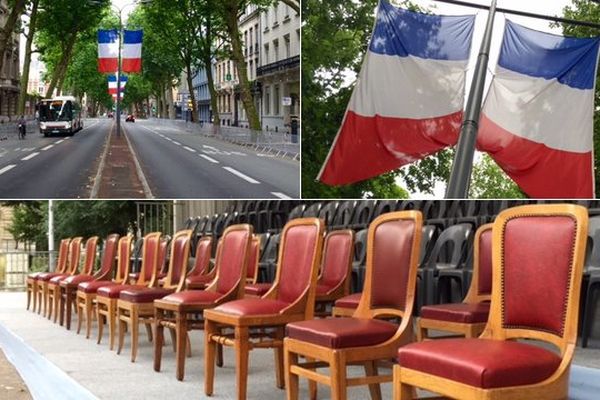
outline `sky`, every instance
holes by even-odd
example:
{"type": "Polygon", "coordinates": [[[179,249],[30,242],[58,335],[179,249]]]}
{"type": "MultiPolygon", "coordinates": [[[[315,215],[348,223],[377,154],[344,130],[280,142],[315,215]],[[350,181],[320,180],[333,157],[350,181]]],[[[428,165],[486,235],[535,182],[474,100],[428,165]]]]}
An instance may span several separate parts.
{"type": "Polygon", "coordinates": [[[133,0],[111,0],[111,3],[115,6],[119,8],[123,9],[123,16],[123,20],[126,21],[127,20],[127,16],[135,9],[135,5],[133,4],[133,0]],[[124,10],[123,8],[125,6],[124,10]]]}

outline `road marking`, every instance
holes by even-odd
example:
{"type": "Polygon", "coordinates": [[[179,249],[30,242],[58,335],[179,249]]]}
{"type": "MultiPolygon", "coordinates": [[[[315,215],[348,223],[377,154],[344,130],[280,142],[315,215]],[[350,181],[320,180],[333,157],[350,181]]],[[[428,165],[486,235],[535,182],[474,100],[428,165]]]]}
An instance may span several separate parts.
{"type": "Polygon", "coordinates": [[[70,137],[65,137],[65,138],[60,141],[62,141],[70,139],[70,137]]]}
{"type": "Polygon", "coordinates": [[[195,154],[196,150],[187,146],[184,146],[182,147],[188,151],[193,152],[194,152],[195,154]]]}
{"type": "Polygon", "coordinates": [[[283,193],[279,192],[271,192],[271,194],[281,199],[292,199],[292,197],[288,196],[283,193]]]}
{"type": "Polygon", "coordinates": [[[204,148],[208,148],[213,150],[216,151],[217,151],[217,148],[213,147],[214,146],[203,145],[204,148]]]}
{"type": "Polygon", "coordinates": [[[217,163],[217,164],[220,162],[208,156],[201,154],[199,154],[199,156],[213,163],[217,163]]]}
{"type": "Polygon", "coordinates": [[[47,146],[46,146],[40,150],[44,151],[48,150],[54,147],[54,145],[52,144],[47,146]]]}
{"type": "Polygon", "coordinates": [[[14,164],[10,164],[12,165],[9,165],[1,169],[0,170],[0,175],[12,169],[17,166],[14,164]]]}
{"type": "Polygon", "coordinates": [[[22,161],[26,161],[31,159],[35,157],[41,153],[38,152],[34,152],[23,158],[21,158],[22,161]]]}
{"type": "Polygon", "coordinates": [[[172,142],[177,145],[180,146],[181,146],[181,143],[173,140],[172,142]]]}
{"type": "Polygon", "coordinates": [[[54,144],[59,144],[63,142],[64,142],[65,139],[62,139],[58,141],[54,144]]]}
{"type": "Polygon", "coordinates": [[[224,169],[241,178],[245,180],[250,183],[255,184],[260,184],[260,182],[242,173],[231,167],[223,167],[224,169]]]}

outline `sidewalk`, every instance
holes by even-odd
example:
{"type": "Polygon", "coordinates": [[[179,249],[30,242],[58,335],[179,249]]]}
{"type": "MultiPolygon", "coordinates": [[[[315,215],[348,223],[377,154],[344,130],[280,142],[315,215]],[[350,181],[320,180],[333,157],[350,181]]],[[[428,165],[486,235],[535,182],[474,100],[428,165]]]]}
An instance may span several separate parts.
{"type": "Polygon", "coordinates": [[[6,358],[1,349],[0,352],[0,399],[27,400],[32,399],[25,384],[13,366],[6,358]]]}

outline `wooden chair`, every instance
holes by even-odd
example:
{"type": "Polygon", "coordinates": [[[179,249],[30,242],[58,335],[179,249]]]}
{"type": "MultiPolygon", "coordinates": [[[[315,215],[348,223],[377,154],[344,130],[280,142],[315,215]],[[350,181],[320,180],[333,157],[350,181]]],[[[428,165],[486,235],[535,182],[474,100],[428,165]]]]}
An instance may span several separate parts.
{"type": "Polygon", "coordinates": [[[349,295],[352,273],[353,250],[354,244],[354,231],[350,230],[335,230],[328,233],[325,238],[323,254],[320,275],[317,281],[316,294],[316,314],[319,316],[328,316],[327,308],[337,300],[345,296],[349,295]]]}
{"type": "Polygon", "coordinates": [[[53,318],[54,323],[56,323],[58,318],[59,298],[60,289],[59,284],[60,280],[77,273],[79,267],[82,237],[76,237],[70,242],[69,249],[69,255],[68,268],[66,273],[56,275],[49,280],[47,284],[47,298],[48,310],[47,317],[49,320],[53,318]]]}
{"type": "Polygon", "coordinates": [[[259,262],[261,254],[260,252],[261,246],[261,238],[259,235],[253,234],[252,239],[250,255],[248,260],[247,267],[245,283],[248,284],[254,284],[257,282],[259,269],[259,262]]]}
{"type": "Polygon", "coordinates": [[[205,290],[186,290],[154,301],[155,317],[154,366],[155,371],[160,371],[162,355],[163,340],[163,332],[165,327],[175,331],[176,373],[177,380],[183,380],[185,365],[185,352],[188,335],[188,331],[195,329],[204,329],[204,324],[202,317],[203,311],[228,301],[238,299],[242,297],[248,263],[252,262],[252,252],[258,252],[257,240],[252,240],[252,226],[246,224],[230,225],[224,232],[217,251],[216,268],[218,272],[216,278],[205,290]],[[256,248],[251,250],[251,245],[256,248]]]}
{"type": "Polygon", "coordinates": [[[585,207],[567,204],[544,204],[515,207],[501,212],[495,220],[492,235],[493,286],[489,321],[483,333],[478,339],[443,339],[410,344],[398,350],[398,365],[394,366],[394,399],[412,399],[416,387],[452,398],[473,399],[567,399],[569,372],[576,344],[578,309],[587,233],[588,217],[585,207]],[[530,339],[551,344],[557,351],[550,350],[519,339],[530,339]]]}
{"type": "Polygon", "coordinates": [[[236,355],[236,371],[237,399],[246,399],[249,351],[256,348],[275,348],[277,387],[284,388],[283,365],[283,346],[284,328],[287,323],[308,319],[313,317],[318,267],[321,257],[324,227],[322,221],[316,218],[298,218],[287,223],[281,235],[278,263],[275,281],[269,292],[263,298],[246,298],[225,303],[213,309],[204,311],[205,325],[205,393],[210,397],[213,393],[215,355],[218,345],[234,347],[236,355]],[[226,333],[233,328],[234,334],[226,333]]]}
{"type": "Polygon", "coordinates": [[[428,329],[450,332],[470,338],[478,337],[485,328],[488,318],[490,306],[492,279],[492,261],[491,256],[492,230],[493,224],[484,224],[476,231],[474,244],[473,265],[473,274],[468,293],[462,303],[446,304],[423,306],[420,311],[420,316],[417,320],[417,341],[429,339],[428,329]]]}
{"type": "Polygon", "coordinates": [[[75,304],[74,300],[76,299],[77,285],[80,283],[94,278],[92,274],[96,258],[98,237],[96,236],[87,239],[85,247],[86,249],[83,267],[80,273],[76,270],[76,274],[62,279],[59,282],[59,287],[56,289],[59,296],[59,321],[61,326],[65,323],[67,330],[70,330],[71,318],[71,311],[75,304]]]}
{"type": "MultiPolygon", "coordinates": [[[[108,282],[110,282],[116,262],[120,240],[119,234],[112,234],[107,237],[104,246],[104,250],[100,268],[94,276],[87,276],[81,275],[75,287],[75,291],[76,309],[78,317],[77,334],[79,334],[81,329],[82,324],[85,314],[86,326],[86,338],[90,337],[91,325],[94,314],[94,303],[97,289],[108,282]]],[[[67,326],[69,326],[69,322],[67,317],[67,326]]],[[[127,236],[123,239],[127,240],[127,236]]]]}
{"type": "Polygon", "coordinates": [[[287,325],[287,336],[284,342],[285,370],[288,400],[298,400],[299,377],[309,378],[309,389],[312,399],[316,398],[316,382],[331,386],[332,400],[347,399],[347,390],[349,386],[368,385],[373,399],[381,399],[379,383],[392,381],[392,375],[378,375],[377,362],[391,360],[399,347],[413,340],[412,310],[414,306],[416,279],[422,228],[422,215],[420,211],[402,211],[383,214],[375,219],[370,225],[368,235],[366,273],[364,289],[359,306],[352,318],[332,318],[295,322],[287,325]],[[366,377],[347,378],[347,366],[351,364],[364,365],[366,377]],[[329,367],[330,376],[318,373],[315,369],[329,367]],[[380,318],[389,319],[393,317],[401,320],[400,325],[380,318]],[[299,364],[299,357],[304,357],[307,361],[299,364]]]}
{"type": "MultiPolygon", "coordinates": [[[[183,230],[176,233],[172,240],[168,271],[162,287],[157,287],[157,273],[156,269],[148,287],[131,287],[121,291],[117,303],[117,317],[119,338],[117,354],[122,350],[126,330],[131,333],[131,362],[135,362],[138,348],[139,324],[142,323],[146,325],[148,332],[152,332],[150,327],[154,317],[154,301],[173,293],[182,291],[184,287],[189,257],[192,230],[183,230]]],[[[151,342],[152,335],[148,334],[151,342]]]]}
{"type": "Polygon", "coordinates": [[[209,283],[213,281],[216,275],[216,268],[210,268],[211,260],[212,240],[214,239],[210,236],[206,236],[197,241],[195,256],[195,261],[193,269],[187,274],[186,281],[186,289],[205,289],[209,283]]]}
{"type": "MultiPolygon", "coordinates": [[[[151,279],[155,279],[158,266],[158,261],[161,232],[154,232],[144,235],[142,249],[142,265],[137,282],[133,285],[125,283],[119,284],[108,284],[97,289],[96,304],[98,327],[98,343],[100,343],[103,329],[103,319],[105,318],[109,327],[109,348],[113,350],[116,327],[117,303],[121,291],[134,287],[148,287],[154,284],[151,279]]],[[[125,274],[126,283],[129,280],[129,266],[130,258],[122,259],[125,255],[129,256],[131,252],[127,252],[120,247],[119,256],[120,271],[124,271],[122,263],[126,263],[125,274]]]]}
{"type": "Polygon", "coordinates": [[[54,276],[67,272],[69,247],[71,239],[69,237],[61,240],[59,247],[59,251],[57,259],[57,264],[54,272],[45,272],[34,274],[27,280],[33,279],[33,284],[32,295],[34,303],[33,309],[35,312],[37,304],[37,313],[45,316],[47,308],[47,282],[54,276]]]}

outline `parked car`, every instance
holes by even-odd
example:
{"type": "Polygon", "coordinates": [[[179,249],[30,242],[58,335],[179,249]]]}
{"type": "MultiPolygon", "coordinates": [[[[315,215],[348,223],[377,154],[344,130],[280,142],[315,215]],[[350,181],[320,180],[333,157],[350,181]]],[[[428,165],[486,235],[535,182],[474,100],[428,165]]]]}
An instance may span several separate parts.
{"type": "Polygon", "coordinates": [[[126,122],[135,122],[135,118],[133,114],[129,114],[126,119],[126,122]]]}

